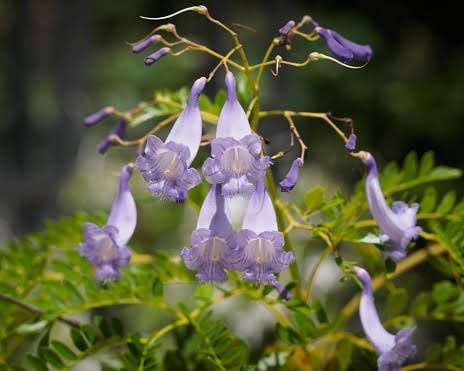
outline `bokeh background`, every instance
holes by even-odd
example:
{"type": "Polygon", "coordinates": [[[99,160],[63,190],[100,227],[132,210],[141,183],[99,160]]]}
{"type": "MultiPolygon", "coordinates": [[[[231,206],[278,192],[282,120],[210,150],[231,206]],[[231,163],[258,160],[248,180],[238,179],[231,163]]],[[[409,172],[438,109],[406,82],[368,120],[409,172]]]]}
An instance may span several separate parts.
{"type": "MultiPolygon", "coordinates": [[[[155,89],[188,86],[199,76],[207,74],[218,61],[195,52],[176,58],[166,58],[150,67],[143,66],[143,56],[134,56],[125,42],[140,39],[159,23],[139,19],[139,15],[160,16],[193,4],[182,1],[115,1],[3,0],[0,4],[0,152],[0,242],[41,228],[45,219],[74,214],[78,210],[108,210],[117,187],[117,176],[120,165],[133,160],[133,152],[116,148],[103,156],[96,153],[96,146],[113,126],[114,121],[108,120],[90,129],[81,125],[85,116],[108,104],[126,110],[151,97],[155,89]]],[[[365,69],[352,71],[329,62],[316,63],[304,69],[283,68],[276,79],[266,70],[263,91],[263,108],[285,108],[304,111],[326,112],[354,118],[359,146],[374,153],[381,166],[390,161],[401,161],[412,149],[420,154],[433,149],[438,163],[462,168],[464,156],[461,143],[464,136],[464,46],[458,11],[445,2],[436,3],[432,8],[398,0],[380,3],[371,1],[236,1],[203,1],[213,15],[229,24],[238,23],[247,27],[234,26],[254,62],[258,61],[279,28],[290,19],[298,20],[305,14],[311,15],[323,26],[334,29],[354,41],[371,45],[374,51],[373,59],[365,69]]],[[[339,139],[320,122],[296,120],[297,125],[310,147],[303,177],[293,197],[298,198],[310,187],[321,185],[333,191],[340,189],[348,194],[354,185],[364,174],[364,169],[345,153],[339,139]]],[[[176,249],[186,243],[194,224],[195,213],[180,206],[156,201],[144,191],[144,186],[137,175],[134,180],[140,220],[135,237],[135,249],[148,252],[156,246],[176,249]]],[[[196,14],[186,13],[173,19],[180,33],[224,52],[233,46],[227,35],[196,14]]],[[[261,133],[272,140],[271,149],[287,147],[288,131],[283,119],[274,118],[264,122],[261,133]]],[[[312,51],[328,52],[322,41],[313,44],[297,42],[291,52],[282,48],[277,51],[286,59],[301,61],[312,51]]],[[[323,266],[316,288],[317,295],[338,284],[330,269],[325,274],[323,266]]],[[[283,175],[297,152],[276,163],[274,170],[278,177],[283,175]]],[[[205,92],[212,97],[222,85],[223,70],[205,92]]],[[[145,125],[128,134],[134,137],[151,127],[145,125]]],[[[242,333],[251,327],[241,318],[242,333]]],[[[445,187],[462,187],[462,181],[445,187]]],[[[253,321],[262,316],[246,317],[253,321]]]]}

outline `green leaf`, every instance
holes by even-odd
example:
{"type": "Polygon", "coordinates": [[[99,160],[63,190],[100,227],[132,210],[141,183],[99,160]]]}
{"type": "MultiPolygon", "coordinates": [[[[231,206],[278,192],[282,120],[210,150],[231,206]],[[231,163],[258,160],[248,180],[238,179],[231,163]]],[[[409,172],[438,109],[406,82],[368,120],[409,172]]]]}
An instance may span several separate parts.
{"type": "Polygon", "coordinates": [[[420,203],[420,212],[423,213],[428,213],[434,211],[436,204],[437,197],[437,193],[436,189],[432,187],[428,187],[425,191],[422,199],[420,203]]]}
{"type": "Polygon", "coordinates": [[[49,322],[44,320],[43,321],[39,321],[34,323],[28,324],[23,324],[19,326],[16,330],[16,334],[26,335],[28,334],[39,333],[48,326],[49,322]]]}
{"type": "Polygon", "coordinates": [[[454,191],[449,191],[443,198],[441,202],[436,211],[438,213],[447,214],[453,207],[455,203],[456,199],[456,192],[454,191]]]}
{"type": "Polygon", "coordinates": [[[124,336],[124,330],[122,321],[118,318],[114,317],[111,319],[111,323],[113,331],[119,336],[122,337],[124,336]]]}
{"type": "Polygon", "coordinates": [[[91,326],[87,324],[83,324],[80,328],[88,342],[91,344],[96,344],[98,340],[98,337],[96,332],[94,328],[91,326]]]}
{"type": "Polygon", "coordinates": [[[427,176],[432,170],[434,166],[434,153],[430,151],[425,153],[422,157],[419,171],[419,175],[420,177],[427,176]]]}
{"type": "Polygon", "coordinates": [[[88,345],[80,331],[74,328],[71,328],[70,331],[70,335],[72,340],[74,344],[79,350],[84,351],[88,348],[88,345]]]}
{"type": "Polygon", "coordinates": [[[95,324],[99,329],[104,337],[108,338],[112,336],[112,332],[110,327],[106,320],[106,319],[101,316],[95,316],[94,318],[94,322],[95,324]]]}
{"type": "Polygon", "coordinates": [[[409,295],[407,290],[403,288],[397,288],[387,296],[387,308],[390,318],[392,318],[403,313],[407,306],[408,300],[409,295]]]}
{"type": "Polygon", "coordinates": [[[336,355],[339,367],[340,370],[343,371],[347,369],[351,362],[352,354],[352,344],[350,340],[346,339],[342,339],[337,343],[336,348],[336,355]]]}
{"type": "Polygon", "coordinates": [[[159,277],[155,277],[153,280],[152,287],[152,295],[155,297],[162,297],[164,292],[164,285],[162,281],[159,277]]]}
{"type": "Polygon", "coordinates": [[[197,285],[194,291],[194,297],[199,303],[207,301],[211,299],[214,294],[214,287],[212,284],[206,283],[205,284],[201,284],[197,285]]]}
{"type": "Polygon", "coordinates": [[[36,356],[31,354],[27,354],[26,357],[26,358],[29,363],[34,369],[34,370],[41,371],[48,371],[48,367],[46,366],[46,362],[36,356]]]}
{"type": "Polygon", "coordinates": [[[295,344],[297,344],[301,342],[301,340],[298,335],[294,330],[289,327],[285,326],[280,323],[276,323],[276,331],[277,335],[281,341],[282,340],[285,343],[290,345],[295,344]]]}
{"type": "Polygon", "coordinates": [[[55,350],[61,357],[71,361],[76,360],[78,359],[77,355],[65,344],[63,342],[56,340],[52,340],[51,343],[52,346],[55,350]]]}
{"type": "Polygon", "coordinates": [[[65,367],[64,363],[63,362],[55,351],[50,348],[46,347],[43,347],[39,349],[39,355],[44,359],[52,366],[55,368],[61,369],[61,368],[65,367]]]}
{"type": "Polygon", "coordinates": [[[396,265],[397,265],[395,261],[389,257],[385,261],[385,268],[387,273],[390,274],[394,273],[396,269],[396,265]]]}
{"type": "Polygon", "coordinates": [[[301,311],[297,311],[293,313],[295,328],[305,337],[312,337],[316,332],[316,327],[314,323],[309,317],[308,315],[300,312],[301,311]]]}
{"type": "Polygon", "coordinates": [[[316,317],[320,323],[328,323],[328,318],[325,310],[319,300],[314,300],[311,302],[311,306],[314,311],[315,311],[316,317]]]}
{"type": "Polygon", "coordinates": [[[244,104],[248,102],[251,98],[253,93],[247,77],[244,73],[240,72],[235,75],[236,80],[237,94],[240,101],[244,104]]]}
{"type": "Polygon", "coordinates": [[[323,206],[325,199],[325,189],[319,186],[305,193],[304,198],[304,202],[306,207],[308,211],[313,211],[313,212],[318,210],[323,206]]]}
{"type": "Polygon", "coordinates": [[[403,181],[407,181],[415,178],[417,173],[418,163],[417,156],[416,152],[413,151],[408,154],[405,159],[403,167],[403,181]]]}
{"type": "Polygon", "coordinates": [[[459,289],[449,281],[442,281],[434,284],[432,293],[432,297],[434,301],[438,304],[444,304],[452,300],[457,298],[459,294],[459,289]]]}

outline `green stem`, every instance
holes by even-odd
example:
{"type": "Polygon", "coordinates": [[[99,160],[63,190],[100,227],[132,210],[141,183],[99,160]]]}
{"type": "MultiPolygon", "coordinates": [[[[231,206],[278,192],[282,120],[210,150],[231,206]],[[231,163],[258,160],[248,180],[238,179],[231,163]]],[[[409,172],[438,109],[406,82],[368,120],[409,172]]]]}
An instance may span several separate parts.
{"type": "Polygon", "coordinates": [[[313,268],[307,281],[304,288],[304,302],[308,302],[309,299],[311,295],[312,285],[315,277],[318,271],[320,266],[324,260],[328,257],[333,250],[333,246],[332,244],[328,244],[327,246],[321,255],[320,255],[318,260],[313,268]]]}

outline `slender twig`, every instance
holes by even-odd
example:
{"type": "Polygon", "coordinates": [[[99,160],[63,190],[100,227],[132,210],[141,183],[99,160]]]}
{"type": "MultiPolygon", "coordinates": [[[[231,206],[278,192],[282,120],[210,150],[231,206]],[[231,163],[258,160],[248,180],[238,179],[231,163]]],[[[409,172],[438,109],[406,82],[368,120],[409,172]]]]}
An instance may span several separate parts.
{"type": "MultiPolygon", "coordinates": [[[[0,299],[3,300],[20,307],[32,313],[41,315],[45,312],[44,311],[37,307],[14,298],[6,294],[0,293],[0,299]]],[[[56,319],[70,326],[75,328],[79,328],[81,324],[76,320],[69,318],[61,316],[60,316],[56,319]]]]}

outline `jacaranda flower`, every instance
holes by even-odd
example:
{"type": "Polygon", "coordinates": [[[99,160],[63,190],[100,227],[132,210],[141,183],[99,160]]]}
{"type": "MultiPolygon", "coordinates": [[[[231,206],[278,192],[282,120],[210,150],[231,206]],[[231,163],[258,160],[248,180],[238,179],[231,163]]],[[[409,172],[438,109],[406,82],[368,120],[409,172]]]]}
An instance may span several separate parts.
{"type": "Polygon", "coordinates": [[[391,258],[397,260],[404,258],[406,255],[406,248],[410,241],[416,238],[422,229],[416,226],[416,214],[420,205],[413,203],[410,208],[405,202],[399,201],[394,202],[392,208],[388,206],[380,186],[375,158],[368,152],[362,151],[359,155],[369,171],[366,181],[366,193],[370,211],[373,217],[381,230],[380,241],[387,243],[390,247],[386,253],[391,258]]]}
{"type": "Polygon", "coordinates": [[[218,121],[215,139],[211,143],[211,157],[204,162],[202,169],[206,180],[211,184],[222,184],[222,192],[226,197],[244,193],[252,193],[255,189],[255,185],[258,179],[263,177],[267,168],[270,164],[270,160],[268,156],[260,158],[262,144],[259,137],[252,133],[247,117],[236,96],[235,79],[232,73],[228,72],[225,79],[227,94],[227,99],[221,111],[218,121]]]}
{"type": "Polygon", "coordinates": [[[180,254],[186,266],[192,270],[200,270],[196,275],[197,280],[201,282],[214,281],[225,281],[227,278],[224,269],[228,268],[231,254],[235,246],[234,232],[231,225],[229,218],[225,210],[225,201],[221,191],[221,185],[213,185],[206,197],[201,208],[196,228],[191,235],[192,248],[183,248],[180,254]]]}
{"type": "Polygon", "coordinates": [[[97,112],[88,116],[84,119],[84,125],[89,126],[91,126],[102,120],[110,115],[114,112],[114,108],[109,106],[103,108],[97,112]]]}
{"type": "Polygon", "coordinates": [[[144,58],[144,64],[148,66],[153,64],[163,57],[167,55],[170,51],[171,49],[167,47],[164,47],[162,48],[144,58]]]}
{"type": "Polygon", "coordinates": [[[97,149],[100,154],[104,154],[113,143],[111,139],[112,135],[116,135],[120,138],[124,140],[126,133],[127,122],[123,119],[122,118],[119,122],[107,136],[104,140],[104,141],[99,144],[97,149]]]}
{"type": "Polygon", "coordinates": [[[371,47],[368,45],[361,45],[353,42],[345,38],[335,31],[321,27],[314,20],[310,20],[310,25],[325,41],[330,51],[334,56],[337,59],[344,63],[350,63],[354,58],[362,62],[368,62],[371,58],[373,53],[371,47]]]}
{"type": "Polygon", "coordinates": [[[238,249],[231,260],[231,268],[240,271],[245,271],[244,280],[273,284],[277,281],[275,274],[287,268],[294,258],[293,252],[283,252],[284,238],[283,233],[278,231],[276,215],[273,204],[265,188],[263,179],[258,182],[255,193],[251,196],[243,221],[242,230],[237,233],[237,241],[238,249]]]}
{"type": "Polygon", "coordinates": [[[347,142],[345,145],[345,149],[349,152],[353,152],[356,148],[357,137],[353,132],[349,137],[347,142]]]}
{"type": "Polygon", "coordinates": [[[161,40],[161,36],[156,34],[154,34],[136,44],[132,46],[132,53],[137,54],[148,48],[150,46],[157,43],[161,40]]]}
{"type": "Polygon", "coordinates": [[[295,25],[295,21],[291,20],[284,25],[284,26],[279,29],[279,33],[283,36],[287,36],[290,31],[295,25]]]}
{"type": "Polygon", "coordinates": [[[301,158],[298,158],[294,160],[288,173],[286,176],[279,184],[281,192],[290,192],[295,186],[298,180],[299,170],[303,164],[301,158]]]}
{"type": "Polygon", "coordinates": [[[379,371],[399,371],[402,364],[416,353],[416,347],[412,342],[412,338],[415,328],[408,328],[400,330],[396,335],[394,335],[385,330],[380,320],[375,306],[372,288],[372,281],[367,271],[359,267],[353,267],[352,269],[363,284],[363,288],[359,306],[359,314],[362,325],[367,338],[372,345],[379,356],[377,362],[379,371]]]}
{"type": "Polygon", "coordinates": [[[131,256],[130,250],[126,246],[132,236],[136,226],[137,214],[135,202],[133,197],[130,191],[129,184],[133,168],[129,165],[125,165],[120,174],[119,192],[115,199],[109,216],[106,225],[101,228],[92,223],[84,223],[83,228],[84,242],[79,245],[79,250],[81,255],[86,257],[92,265],[96,268],[95,277],[99,280],[110,280],[118,278],[120,274],[119,270],[127,266],[131,256]]]}
{"type": "Polygon", "coordinates": [[[197,170],[189,167],[199,150],[202,133],[202,122],[199,107],[199,97],[206,83],[206,78],[202,77],[194,82],[187,105],[173,126],[164,144],[157,136],[149,135],[143,155],[139,155],[136,160],[136,164],[144,179],[149,183],[148,190],[154,194],[178,202],[182,202],[186,199],[188,190],[201,183],[201,178],[197,170]]]}

